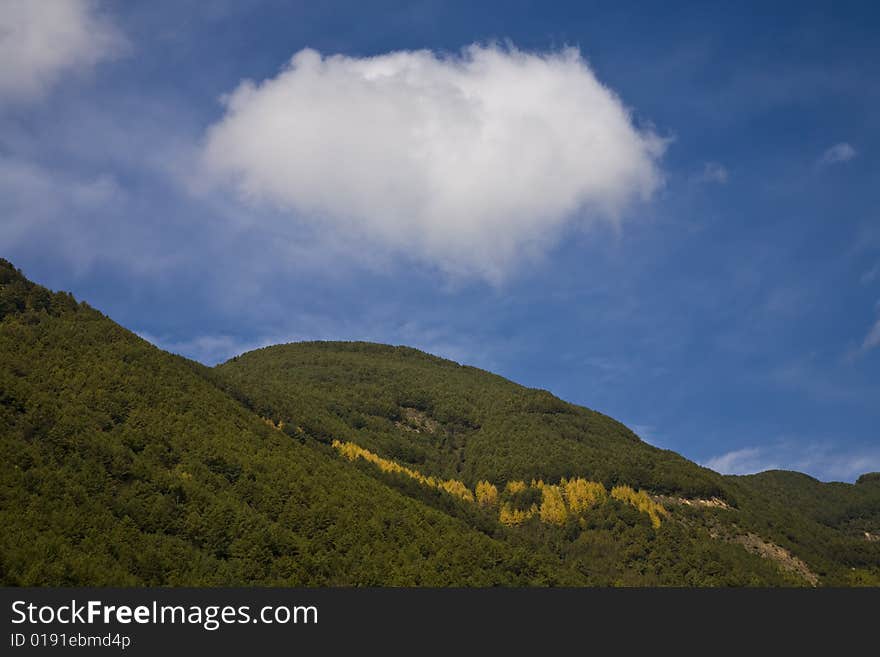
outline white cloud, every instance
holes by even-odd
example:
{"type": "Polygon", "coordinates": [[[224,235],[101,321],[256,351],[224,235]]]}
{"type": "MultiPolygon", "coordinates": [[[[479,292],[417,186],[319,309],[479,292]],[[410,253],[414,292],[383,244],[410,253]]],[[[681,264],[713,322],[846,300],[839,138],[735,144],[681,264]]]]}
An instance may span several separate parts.
{"type": "Polygon", "coordinates": [[[750,474],[772,469],[777,469],[781,467],[775,460],[769,459],[763,448],[742,448],[709,459],[702,465],[723,474],[750,474]]]}
{"type": "Polygon", "coordinates": [[[296,329],[275,331],[254,337],[238,337],[227,333],[205,334],[181,338],[156,335],[146,331],[134,331],[143,339],[164,350],[190,358],[211,366],[247,352],[269,346],[296,342],[318,340],[357,340],[394,345],[401,344],[461,363],[491,369],[494,364],[486,348],[474,348],[474,338],[460,340],[458,336],[451,336],[448,331],[424,326],[414,321],[391,325],[373,320],[361,318],[357,321],[344,320],[298,314],[296,329]]]}
{"type": "Polygon", "coordinates": [[[841,142],[830,147],[824,152],[819,161],[819,165],[828,165],[846,162],[856,157],[857,153],[854,147],[845,142],[841,142]]]}
{"type": "Polygon", "coordinates": [[[223,362],[237,355],[274,344],[296,341],[296,337],[287,336],[283,338],[241,339],[227,334],[207,335],[201,335],[182,340],[164,339],[145,332],[136,332],[140,337],[161,349],[193,359],[208,365],[213,365],[223,362]]]}
{"type": "Polygon", "coordinates": [[[207,131],[203,154],[206,180],[231,182],[244,199],[282,210],[287,223],[307,221],[332,235],[357,236],[356,243],[416,257],[453,274],[478,275],[497,282],[521,260],[540,256],[556,242],[563,227],[573,221],[619,220],[632,201],[648,199],[663,182],[658,162],[666,143],[648,129],[639,129],[618,97],[598,81],[576,49],[537,55],[510,48],[472,45],[457,55],[438,55],[428,51],[406,51],[365,58],[323,56],[312,50],[299,51],[276,77],[258,83],[246,80],[224,99],[227,114],[207,131]]]}
{"type": "Polygon", "coordinates": [[[31,100],[42,95],[64,74],[89,68],[101,60],[116,54],[124,47],[125,40],[115,26],[105,17],[101,15],[92,0],[0,0],[0,100],[31,100]]]}
{"type": "Polygon", "coordinates": [[[641,440],[655,447],[666,449],[668,448],[663,440],[657,427],[651,424],[625,423],[641,440]]]}
{"type": "Polygon", "coordinates": [[[791,440],[783,440],[763,446],[747,447],[731,451],[705,461],[703,465],[724,474],[750,474],[775,469],[792,470],[805,473],[824,481],[853,481],[860,475],[867,472],[880,470],[880,448],[873,446],[841,446],[832,441],[820,442],[810,442],[791,440]]]}
{"type": "Polygon", "coordinates": [[[721,184],[725,184],[728,180],[729,175],[727,169],[721,164],[714,162],[708,162],[704,164],[703,169],[697,178],[701,182],[712,182],[721,184]]]}

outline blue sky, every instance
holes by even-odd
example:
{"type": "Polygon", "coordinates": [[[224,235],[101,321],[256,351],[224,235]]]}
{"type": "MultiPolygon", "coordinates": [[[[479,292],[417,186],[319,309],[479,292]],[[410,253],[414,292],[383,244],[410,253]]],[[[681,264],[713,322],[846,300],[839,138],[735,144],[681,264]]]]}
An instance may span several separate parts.
{"type": "Polygon", "coordinates": [[[750,472],[773,467],[799,469],[825,480],[852,480],[862,472],[880,469],[880,134],[879,19],[872,3],[725,3],[453,3],[272,2],[24,3],[0,2],[0,254],[43,285],[69,290],[158,345],[211,364],[256,346],[300,339],[361,339],[410,345],[489,370],[617,417],[649,441],[725,472],[750,472]],[[374,82],[379,71],[395,71],[388,84],[374,82]]]}

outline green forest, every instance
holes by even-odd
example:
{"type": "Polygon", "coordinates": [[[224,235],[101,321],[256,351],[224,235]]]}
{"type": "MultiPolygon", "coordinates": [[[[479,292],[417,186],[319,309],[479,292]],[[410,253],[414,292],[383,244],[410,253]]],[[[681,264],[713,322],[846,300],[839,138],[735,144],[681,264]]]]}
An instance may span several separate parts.
{"type": "Polygon", "coordinates": [[[83,302],[31,282],[8,261],[0,259],[0,583],[6,585],[337,586],[880,586],[880,475],[867,473],[854,484],[823,483],[799,473],[775,471],[744,477],[721,476],[672,452],[649,446],[624,425],[596,411],[566,403],[547,391],[528,389],[490,373],[407,348],[363,343],[318,342],[281,345],[245,353],[213,369],[158,349],[83,302]]]}

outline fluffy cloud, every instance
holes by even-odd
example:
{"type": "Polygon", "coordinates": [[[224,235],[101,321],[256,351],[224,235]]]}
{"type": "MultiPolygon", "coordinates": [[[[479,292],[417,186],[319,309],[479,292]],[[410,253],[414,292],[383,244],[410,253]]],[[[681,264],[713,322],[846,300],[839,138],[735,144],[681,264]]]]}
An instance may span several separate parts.
{"type": "Polygon", "coordinates": [[[208,180],[230,182],[247,201],[281,210],[286,222],[308,221],[333,234],[367,240],[374,247],[414,256],[451,273],[500,279],[521,259],[545,253],[568,222],[617,221],[633,201],[649,199],[663,180],[658,164],[665,142],[647,129],[639,129],[618,97],[598,81],[576,49],[537,55],[510,48],[473,45],[457,55],[443,56],[427,51],[397,52],[374,57],[323,56],[312,50],[299,51],[276,77],[257,83],[247,80],[225,98],[226,115],[208,130],[202,155],[208,180]]]}
{"type": "Polygon", "coordinates": [[[40,96],[65,73],[89,68],[99,61],[118,52],[126,42],[112,23],[98,13],[92,0],[0,0],[0,100],[30,100],[40,96]]]}
{"type": "Polygon", "coordinates": [[[846,162],[856,157],[857,153],[854,147],[845,142],[841,142],[830,147],[824,152],[819,161],[819,165],[828,165],[846,162]]]}

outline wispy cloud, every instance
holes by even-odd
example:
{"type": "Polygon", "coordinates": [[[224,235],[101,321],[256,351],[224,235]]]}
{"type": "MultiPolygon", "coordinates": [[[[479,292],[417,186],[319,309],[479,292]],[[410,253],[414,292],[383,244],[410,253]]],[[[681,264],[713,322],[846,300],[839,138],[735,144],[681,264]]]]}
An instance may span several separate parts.
{"type": "Polygon", "coordinates": [[[880,446],[840,447],[833,441],[809,442],[794,440],[782,440],[767,445],[742,447],[708,459],[702,465],[725,474],[751,474],[768,470],[781,469],[803,472],[824,481],[854,481],[860,474],[880,470],[880,446]]]}
{"type": "Polygon", "coordinates": [[[704,164],[702,171],[696,177],[697,182],[723,184],[727,183],[729,177],[729,173],[726,167],[716,162],[708,162],[704,164]]]}
{"type": "MultiPolygon", "coordinates": [[[[754,381],[767,385],[800,394],[819,404],[849,404],[874,408],[880,389],[874,384],[869,382],[861,383],[854,382],[846,376],[847,368],[833,368],[816,353],[811,353],[801,357],[792,359],[757,376],[754,381]]],[[[853,345],[852,349],[837,358],[837,365],[851,363],[864,353],[859,346],[853,345]]]]}
{"type": "Polygon", "coordinates": [[[880,346],[880,318],[873,325],[864,339],[862,345],[862,351],[865,352],[880,346]]]}
{"type": "Polygon", "coordinates": [[[184,339],[168,339],[155,336],[145,332],[138,332],[139,336],[154,345],[169,352],[187,357],[208,365],[214,365],[227,360],[232,357],[249,351],[267,346],[296,340],[296,336],[284,338],[279,337],[252,339],[244,339],[226,334],[216,334],[200,335],[184,339]]]}
{"type": "Polygon", "coordinates": [[[877,280],[880,275],[880,263],[878,263],[868,270],[864,272],[860,278],[860,282],[864,285],[869,284],[877,280]]]}
{"type": "Polygon", "coordinates": [[[145,270],[157,266],[161,258],[148,259],[136,257],[137,249],[125,248],[131,237],[119,230],[119,216],[123,216],[130,202],[129,196],[110,173],[90,174],[57,170],[0,153],[0,233],[0,242],[7,248],[39,248],[43,253],[70,263],[80,272],[101,258],[123,262],[132,270],[145,270]]]}
{"type": "Polygon", "coordinates": [[[857,156],[857,151],[853,146],[846,142],[840,142],[830,147],[823,153],[818,162],[819,166],[824,166],[847,162],[851,160],[857,156]]]}
{"type": "Polygon", "coordinates": [[[382,325],[370,322],[364,323],[337,321],[326,318],[304,317],[299,330],[268,333],[255,338],[223,333],[204,334],[185,337],[156,336],[146,331],[135,331],[139,336],[152,344],[172,353],[181,355],[211,366],[251,350],[284,343],[318,340],[355,340],[408,346],[461,363],[492,370],[494,364],[486,349],[454,337],[446,330],[426,327],[416,322],[408,322],[396,325],[382,325]]]}
{"type": "Polygon", "coordinates": [[[629,428],[645,442],[651,445],[663,449],[667,448],[664,445],[657,427],[651,424],[631,423],[626,423],[629,428]]]}
{"type": "Polygon", "coordinates": [[[773,469],[777,469],[781,467],[778,462],[767,454],[765,448],[753,447],[749,447],[727,452],[718,456],[710,458],[703,463],[704,466],[723,474],[748,474],[773,469]]]}

